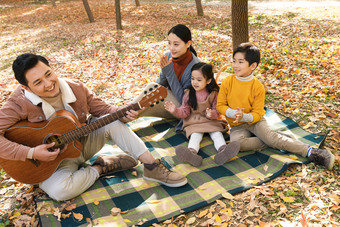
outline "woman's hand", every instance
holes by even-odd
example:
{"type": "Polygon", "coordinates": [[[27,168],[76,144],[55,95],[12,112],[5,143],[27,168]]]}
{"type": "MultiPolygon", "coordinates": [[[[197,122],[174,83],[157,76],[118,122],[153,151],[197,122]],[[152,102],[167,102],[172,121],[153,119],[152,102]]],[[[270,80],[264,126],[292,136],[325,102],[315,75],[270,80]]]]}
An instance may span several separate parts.
{"type": "Polygon", "coordinates": [[[234,122],[232,123],[239,123],[242,118],[243,118],[243,114],[244,108],[241,108],[237,107],[236,110],[235,117],[236,117],[234,122]]]}
{"type": "Polygon", "coordinates": [[[171,113],[174,113],[175,112],[177,107],[176,106],[173,102],[170,102],[166,101],[164,105],[164,108],[171,113]]]}
{"type": "Polygon", "coordinates": [[[164,55],[160,57],[160,67],[163,68],[172,62],[172,58],[171,57],[170,61],[166,55],[164,55]]]}

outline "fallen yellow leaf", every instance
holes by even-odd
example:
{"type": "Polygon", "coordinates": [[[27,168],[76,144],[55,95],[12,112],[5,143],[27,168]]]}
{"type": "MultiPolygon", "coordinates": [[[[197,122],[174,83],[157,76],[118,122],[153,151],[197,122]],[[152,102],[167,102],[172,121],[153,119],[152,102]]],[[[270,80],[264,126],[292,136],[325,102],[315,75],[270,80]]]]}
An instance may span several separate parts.
{"type": "Polygon", "coordinates": [[[33,226],[35,221],[35,216],[34,216],[30,219],[30,223],[32,227],[33,226]]]}
{"type": "Polygon", "coordinates": [[[115,207],[111,209],[111,215],[116,216],[122,211],[120,210],[122,209],[118,208],[115,207]]]}
{"type": "Polygon", "coordinates": [[[232,200],[233,198],[234,200],[234,196],[228,192],[224,192],[222,195],[224,198],[232,200]]]}
{"type": "Polygon", "coordinates": [[[206,186],[199,186],[198,189],[201,190],[206,190],[206,186]]]}
{"type": "Polygon", "coordinates": [[[272,225],[272,223],[268,223],[260,221],[259,222],[259,226],[262,227],[271,227],[272,225]]]}
{"type": "Polygon", "coordinates": [[[65,210],[70,211],[76,208],[76,204],[72,204],[68,206],[65,208],[65,210]]]}
{"type": "Polygon", "coordinates": [[[299,189],[293,186],[291,188],[295,191],[299,191],[299,189]]]}
{"type": "Polygon", "coordinates": [[[283,202],[290,203],[295,201],[295,198],[291,197],[283,197],[282,199],[285,201],[283,202]]]}
{"type": "Polygon", "coordinates": [[[301,211],[301,218],[300,222],[302,226],[303,227],[308,227],[308,224],[306,219],[304,215],[302,209],[301,211]]]}
{"type": "Polygon", "coordinates": [[[33,184],[25,193],[27,194],[31,192],[34,188],[33,184]]]}
{"type": "Polygon", "coordinates": [[[216,214],[216,218],[215,218],[217,222],[222,223],[221,219],[218,214],[217,216],[216,214]]]}
{"type": "Polygon", "coordinates": [[[219,200],[216,200],[217,204],[218,204],[222,207],[225,208],[226,206],[226,205],[223,201],[219,200]]]}
{"type": "Polygon", "coordinates": [[[80,213],[74,213],[73,211],[73,214],[74,218],[78,220],[78,221],[82,221],[83,217],[84,216],[80,213]]]}
{"type": "Polygon", "coordinates": [[[65,219],[70,217],[72,213],[70,212],[67,214],[61,214],[61,218],[65,219]]]}
{"type": "Polygon", "coordinates": [[[146,203],[152,204],[156,204],[160,202],[159,200],[149,200],[145,202],[148,202],[146,203]]]}
{"type": "Polygon", "coordinates": [[[293,160],[297,160],[299,158],[295,155],[289,155],[289,158],[293,160]]]}
{"type": "Polygon", "coordinates": [[[198,218],[202,218],[204,216],[208,213],[208,209],[205,210],[200,212],[198,216],[198,218]]]}
{"type": "Polygon", "coordinates": [[[196,218],[194,217],[189,218],[186,222],[186,225],[190,225],[194,223],[196,220],[196,218]]]}

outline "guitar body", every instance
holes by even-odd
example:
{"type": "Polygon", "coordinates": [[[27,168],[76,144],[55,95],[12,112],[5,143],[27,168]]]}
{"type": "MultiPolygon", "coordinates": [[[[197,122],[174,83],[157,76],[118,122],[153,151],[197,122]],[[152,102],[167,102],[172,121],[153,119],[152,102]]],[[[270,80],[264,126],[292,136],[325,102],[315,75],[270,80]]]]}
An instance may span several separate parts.
{"type": "MultiPolygon", "coordinates": [[[[75,116],[70,112],[62,110],[57,112],[56,116],[51,118],[50,120],[37,123],[33,123],[26,121],[21,121],[14,125],[5,132],[5,137],[11,141],[31,147],[35,147],[45,143],[44,140],[50,135],[60,135],[73,130],[81,126],[81,125],[75,116]]],[[[72,158],[76,158],[80,156],[82,149],[82,144],[77,140],[65,145],[62,150],[54,161],[46,162],[30,160],[23,161],[13,160],[9,160],[0,158],[0,165],[5,171],[8,174],[14,179],[25,184],[36,184],[45,180],[51,176],[58,167],[61,162],[65,159],[72,158]]]]}
{"type": "Polygon", "coordinates": [[[167,95],[167,90],[165,87],[156,85],[154,89],[150,89],[150,93],[144,95],[138,103],[134,103],[113,113],[106,115],[87,125],[81,125],[76,117],[72,113],[65,110],[58,111],[55,116],[46,121],[35,123],[31,123],[27,121],[21,121],[5,131],[5,136],[8,140],[31,147],[35,147],[42,144],[46,144],[55,143],[54,148],[59,148],[62,150],[54,161],[46,162],[35,160],[31,160],[19,161],[0,158],[0,165],[13,179],[26,184],[37,184],[49,178],[64,159],[75,158],[80,156],[82,149],[82,145],[78,139],[97,129],[102,127],[120,118],[125,116],[127,111],[132,110],[138,111],[143,107],[148,107],[164,99],[167,95]]]}

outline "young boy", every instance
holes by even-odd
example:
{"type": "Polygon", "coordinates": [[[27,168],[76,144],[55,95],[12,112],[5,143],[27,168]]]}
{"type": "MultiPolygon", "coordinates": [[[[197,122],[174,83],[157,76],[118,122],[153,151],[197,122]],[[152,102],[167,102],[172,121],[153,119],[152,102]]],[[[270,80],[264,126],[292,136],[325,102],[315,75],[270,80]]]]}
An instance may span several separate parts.
{"type": "Polygon", "coordinates": [[[233,61],[232,66],[235,74],[227,77],[223,81],[218,95],[216,108],[220,113],[225,115],[231,127],[230,136],[230,141],[239,141],[241,146],[239,151],[256,150],[262,149],[268,146],[278,149],[288,151],[308,158],[312,162],[324,166],[329,170],[333,168],[335,157],[331,152],[325,149],[321,149],[313,148],[299,141],[277,133],[270,129],[264,117],[265,112],[264,108],[265,98],[265,92],[264,87],[258,79],[253,76],[253,72],[260,63],[260,52],[256,47],[249,43],[242,43],[233,51],[233,61]]]}

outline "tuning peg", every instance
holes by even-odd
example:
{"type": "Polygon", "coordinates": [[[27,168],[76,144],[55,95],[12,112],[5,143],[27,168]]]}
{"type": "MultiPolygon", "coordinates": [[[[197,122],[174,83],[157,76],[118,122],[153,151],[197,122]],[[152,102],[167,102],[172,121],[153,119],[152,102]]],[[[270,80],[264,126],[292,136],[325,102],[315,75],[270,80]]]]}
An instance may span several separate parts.
{"type": "Polygon", "coordinates": [[[149,91],[151,92],[153,89],[154,88],[150,88],[149,91]]]}
{"type": "Polygon", "coordinates": [[[158,86],[158,84],[154,85],[154,88],[157,88],[158,86]]]}
{"type": "Polygon", "coordinates": [[[154,104],[151,104],[150,107],[154,107],[154,104]]]}
{"type": "Polygon", "coordinates": [[[157,101],[156,104],[159,104],[159,101],[157,101]]]}
{"type": "Polygon", "coordinates": [[[163,99],[159,100],[163,102],[165,100],[163,99]]]}
{"type": "Polygon", "coordinates": [[[147,94],[147,91],[144,91],[144,94],[147,94]]]}

